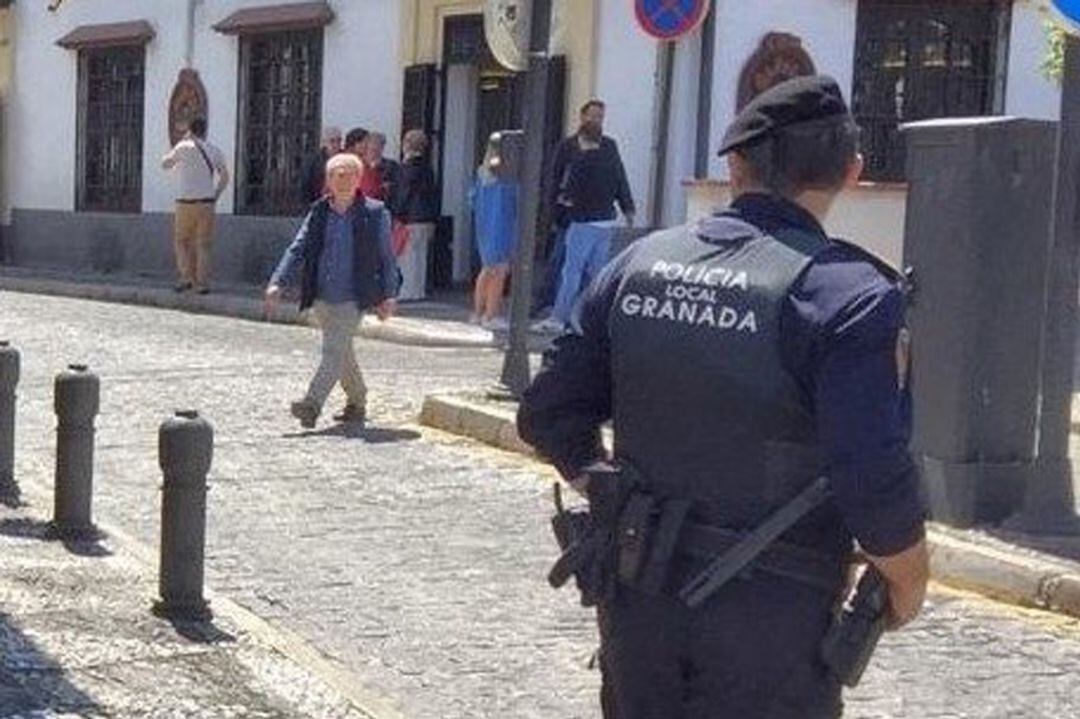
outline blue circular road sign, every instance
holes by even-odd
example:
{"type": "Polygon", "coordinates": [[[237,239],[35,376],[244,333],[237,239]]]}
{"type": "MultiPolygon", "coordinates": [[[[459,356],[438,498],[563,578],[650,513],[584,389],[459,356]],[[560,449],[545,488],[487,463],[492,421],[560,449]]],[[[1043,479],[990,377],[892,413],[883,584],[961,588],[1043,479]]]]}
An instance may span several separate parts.
{"type": "Polygon", "coordinates": [[[1075,23],[1080,24],[1080,0],[1053,0],[1054,5],[1060,13],[1075,23]]]}
{"type": "Polygon", "coordinates": [[[635,0],[635,9],[637,20],[646,33],[660,40],[675,40],[697,28],[706,16],[709,8],[709,0],[635,0]]]}

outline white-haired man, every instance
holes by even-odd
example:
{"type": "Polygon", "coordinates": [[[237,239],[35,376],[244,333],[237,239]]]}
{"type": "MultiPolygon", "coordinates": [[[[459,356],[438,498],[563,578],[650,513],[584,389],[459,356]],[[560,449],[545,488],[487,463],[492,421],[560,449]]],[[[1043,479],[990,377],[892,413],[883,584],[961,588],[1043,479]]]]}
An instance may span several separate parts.
{"type": "Polygon", "coordinates": [[[281,296],[281,287],[300,282],[300,310],[312,308],[323,331],[321,361],[304,397],[291,405],[291,412],[305,428],[313,428],[331,389],[340,380],[347,397],[346,408],[335,418],[349,422],[362,422],[366,417],[366,387],[354,354],[353,339],[363,311],[373,308],[382,321],[394,312],[400,277],[391,246],[391,223],[389,214],[381,202],[365,199],[358,191],[362,164],[354,155],[342,153],[332,157],[326,165],[326,178],[329,194],[313,206],[273,274],[265,294],[268,314],[281,296]]]}

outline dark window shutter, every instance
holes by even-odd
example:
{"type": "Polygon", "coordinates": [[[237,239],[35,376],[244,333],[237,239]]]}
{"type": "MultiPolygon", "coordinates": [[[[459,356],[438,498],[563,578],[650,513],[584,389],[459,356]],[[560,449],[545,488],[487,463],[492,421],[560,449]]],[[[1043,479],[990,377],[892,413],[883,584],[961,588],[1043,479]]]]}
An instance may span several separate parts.
{"type": "Polygon", "coordinates": [[[545,132],[542,185],[545,189],[541,197],[542,201],[538,218],[537,251],[540,256],[546,256],[549,250],[548,246],[549,242],[548,233],[551,226],[551,209],[547,202],[546,184],[549,177],[555,152],[566,131],[564,119],[567,91],[567,65],[566,56],[551,57],[546,95],[545,108],[548,115],[545,124],[545,132]]]}
{"type": "Polygon", "coordinates": [[[418,64],[407,67],[404,72],[404,81],[402,123],[402,133],[415,129],[421,129],[431,136],[435,127],[435,112],[437,100],[437,84],[438,72],[435,64],[418,64]]]}

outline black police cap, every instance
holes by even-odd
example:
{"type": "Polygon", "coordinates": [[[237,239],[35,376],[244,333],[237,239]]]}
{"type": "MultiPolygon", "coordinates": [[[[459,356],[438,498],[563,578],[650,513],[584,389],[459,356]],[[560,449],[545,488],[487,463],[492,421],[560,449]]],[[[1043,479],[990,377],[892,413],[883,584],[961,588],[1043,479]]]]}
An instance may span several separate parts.
{"type": "Polygon", "coordinates": [[[741,147],[747,146],[775,135],[784,130],[818,123],[841,122],[849,120],[851,115],[836,81],[827,75],[802,76],[782,82],[757,96],[741,111],[726,131],[718,154],[722,156],[741,147]]]}

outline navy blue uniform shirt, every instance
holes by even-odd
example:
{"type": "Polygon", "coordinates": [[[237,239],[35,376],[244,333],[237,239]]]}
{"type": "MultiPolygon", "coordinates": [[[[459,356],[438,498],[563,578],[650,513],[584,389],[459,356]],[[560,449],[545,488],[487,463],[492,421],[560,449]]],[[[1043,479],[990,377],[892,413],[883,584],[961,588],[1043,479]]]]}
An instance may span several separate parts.
{"type": "MultiPolygon", "coordinates": [[[[847,527],[866,552],[884,557],[906,549],[922,538],[925,512],[918,485],[918,475],[908,449],[911,422],[910,397],[897,347],[903,327],[904,301],[902,290],[885,268],[863,251],[842,242],[829,242],[793,286],[781,314],[781,355],[785,368],[795,378],[816,421],[820,444],[825,450],[837,508],[847,527]]],[[[604,457],[598,428],[612,417],[611,349],[607,322],[632,248],[608,265],[583,296],[576,309],[573,331],[558,340],[545,356],[543,366],[523,399],[518,418],[520,435],[554,463],[563,475],[571,479],[592,461],[604,457]]],[[[770,233],[780,227],[794,227],[826,236],[817,220],[798,205],[767,195],[744,195],[727,212],[770,233]]],[[[709,218],[699,225],[699,233],[710,239],[710,224],[709,218]]]]}

